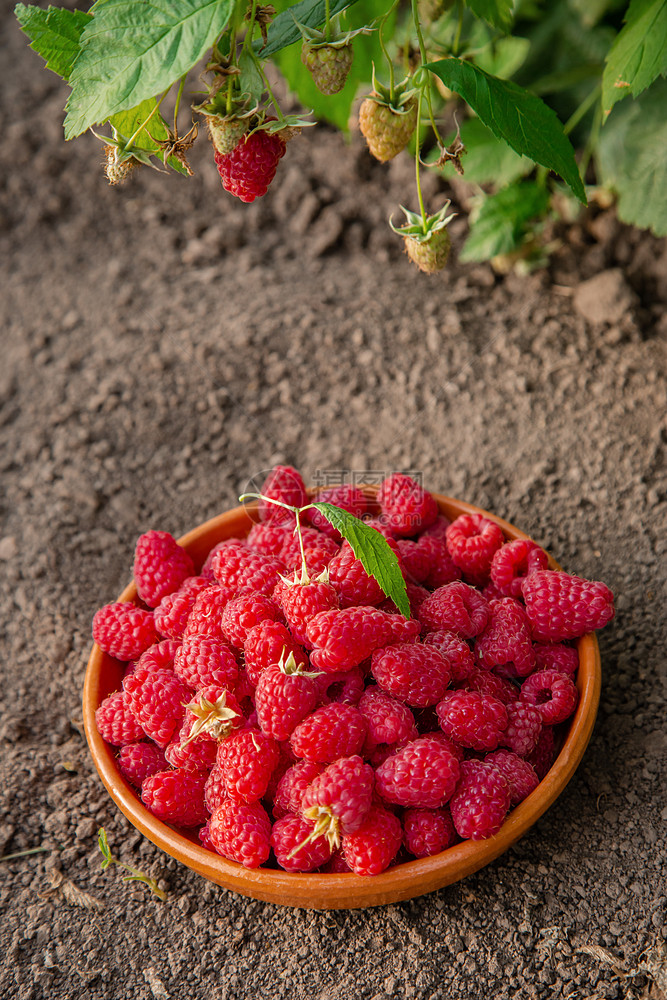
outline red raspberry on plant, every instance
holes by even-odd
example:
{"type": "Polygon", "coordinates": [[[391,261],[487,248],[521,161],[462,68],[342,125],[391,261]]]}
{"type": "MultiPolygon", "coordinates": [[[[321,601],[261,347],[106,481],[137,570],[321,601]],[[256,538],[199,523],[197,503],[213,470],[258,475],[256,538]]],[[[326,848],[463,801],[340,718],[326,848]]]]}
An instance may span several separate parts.
{"type": "Polygon", "coordinates": [[[414,740],[385,760],[376,770],[376,787],[382,798],[387,802],[407,807],[438,808],[445,804],[454,792],[460,773],[460,766],[457,757],[445,742],[440,742],[427,736],[414,740]]]}
{"type": "Polygon", "coordinates": [[[316,677],[304,671],[297,663],[293,655],[289,654],[278,662],[268,666],[260,673],[255,692],[255,707],[259,724],[264,733],[278,741],[288,740],[296,726],[313,710],[319,699],[319,690],[316,677]]]}
{"type": "Polygon", "coordinates": [[[409,621],[399,615],[390,614],[372,607],[355,607],[321,612],[309,620],[307,627],[307,638],[314,648],[310,658],[313,668],[331,672],[349,669],[362,663],[375,650],[391,643],[408,642],[416,638],[420,630],[419,624],[413,620],[409,621]]]}
{"type": "Polygon", "coordinates": [[[377,494],[377,501],[381,509],[381,514],[396,535],[403,537],[417,534],[436,521],[438,514],[438,508],[433,496],[411,477],[401,473],[393,473],[382,481],[377,494]]]}
{"type": "Polygon", "coordinates": [[[484,630],[475,640],[474,653],[478,664],[487,669],[502,666],[510,669],[510,676],[525,677],[534,670],[536,661],[531,637],[530,624],[523,606],[513,598],[501,598],[489,601],[489,620],[484,630]]]}
{"type": "Polygon", "coordinates": [[[448,549],[455,564],[460,567],[467,580],[476,585],[482,585],[488,581],[494,555],[504,543],[503,531],[498,524],[480,514],[463,514],[454,520],[447,530],[446,539],[448,549]]]}
{"type": "Polygon", "coordinates": [[[474,637],[483,631],[487,624],[490,612],[489,603],[476,589],[461,581],[454,581],[435,590],[421,605],[419,611],[419,620],[430,629],[450,631],[465,639],[474,637]]]}
{"type": "Polygon", "coordinates": [[[402,829],[400,821],[395,815],[379,805],[373,805],[361,827],[356,831],[343,837],[342,848],[343,856],[352,871],[358,875],[368,876],[377,875],[389,867],[396,856],[402,844],[402,829]]]}
{"type": "Polygon", "coordinates": [[[548,555],[534,541],[527,539],[514,539],[503,544],[493,555],[490,572],[491,580],[502,595],[520,599],[522,595],[522,584],[526,575],[540,569],[546,569],[548,565],[548,555]]]}
{"type": "Polygon", "coordinates": [[[445,850],[457,841],[457,835],[449,810],[445,808],[434,809],[410,808],[403,815],[403,843],[407,850],[417,858],[432,856],[445,850]]]}
{"type": "Polygon", "coordinates": [[[271,820],[259,801],[246,804],[229,799],[222,802],[212,815],[209,821],[208,839],[218,853],[249,868],[257,868],[268,859],[270,852],[271,820]]]}
{"type": "Polygon", "coordinates": [[[460,781],[449,803],[452,819],[458,835],[464,839],[480,840],[492,836],[499,831],[510,808],[511,798],[509,784],[500,770],[480,760],[467,760],[462,763],[460,781]]]}
{"type": "Polygon", "coordinates": [[[578,691],[570,677],[555,670],[546,670],[536,672],[524,680],[520,694],[520,701],[535,706],[541,715],[544,725],[553,726],[568,719],[574,712],[578,702],[578,691]]]}
{"type": "Polygon", "coordinates": [[[457,690],[447,692],[436,707],[438,717],[442,731],[449,738],[460,745],[475,750],[492,750],[498,747],[508,723],[507,711],[503,703],[493,696],[481,694],[476,691],[457,690]]]}
{"type": "Polygon", "coordinates": [[[280,160],[286,152],[286,144],[284,139],[279,133],[271,133],[265,130],[258,130],[243,136],[235,147],[225,155],[215,152],[214,157],[223,187],[230,193],[247,203],[265,195],[274,177],[280,160]]]}
{"type": "Polygon", "coordinates": [[[332,702],[315,710],[296,726],[290,738],[291,747],[297,757],[320,763],[328,764],[340,757],[347,757],[360,753],[365,740],[367,727],[365,718],[355,707],[340,703],[332,702]]]}
{"type": "Polygon", "coordinates": [[[129,602],[113,602],[102,607],[94,615],[92,629],[94,642],[107,654],[122,661],[136,660],[150,647],[158,643],[160,637],[156,629],[153,612],[142,609],[129,602]]]}
{"type": "Polygon", "coordinates": [[[448,659],[434,647],[428,647],[422,644],[398,643],[381,648],[372,654],[372,673],[379,686],[388,694],[415,707],[425,707],[436,704],[444,695],[452,678],[448,659]]]}
{"type": "Polygon", "coordinates": [[[188,771],[178,769],[158,772],[146,778],[141,786],[141,799],[148,810],[162,821],[185,827],[194,827],[205,823],[207,812],[204,801],[204,788],[208,774],[203,771],[188,771]]]}
{"type": "Polygon", "coordinates": [[[311,822],[310,839],[324,837],[332,850],[339,847],[341,836],[354,832],[362,826],[371,806],[374,783],[374,770],[357,755],[337,759],[310,783],[303,796],[301,808],[303,817],[311,822]]]}
{"type": "Polygon", "coordinates": [[[169,532],[151,530],[141,535],[136,544],[133,572],[139,598],[151,607],[156,607],[164,596],[178,590],[186,578],[194,575],[194,566],[191,558],[185,549],[181,547],[169,532]]]}

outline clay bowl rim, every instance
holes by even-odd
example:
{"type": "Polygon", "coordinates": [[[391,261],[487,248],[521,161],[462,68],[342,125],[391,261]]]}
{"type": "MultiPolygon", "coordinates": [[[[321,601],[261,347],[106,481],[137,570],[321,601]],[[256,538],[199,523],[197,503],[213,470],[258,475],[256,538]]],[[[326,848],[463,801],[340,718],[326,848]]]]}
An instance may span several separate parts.
{"type": "MultiPolygon", "coordinates": [[[[143,805],[132,786],[119,773],[112,748],[106,744],[96,729],[95,710],[104,698],[119,686],[123,667],[93,644],[86,671],[83,693],[83,715],[86,736],[94,764],[108,793],[133,826],[163,851],[197,873],[223,887],[252,898],[280,905],[309,909],[351,909],[371,907],[411,899],[456,882],[488,865],[522,837],[557,799],[571,779],[583,757],[593,731],[600,699],[601,671],[598,639],[591,633],[577,641],[580,662],[577,679],[579,703],[557,759],[535,791],[510,813],[498,834],[486,840],[462,842],[435,856],[406,862],[371,878],[347,874],[292,873],[271,869],[248,869],[202,848],[195,834],[188,834],[155,818],[143,805]]],[[[178,540],[192,555],[198,565],[215,542],[248,531],[258,516],[256,503],[232,509],[197,526],[178,540]]],[[[452,519],[462,513],[480,513],[499,524],[508,539],[531,537],[491,512],[454,498],[433,493],[441,512],[452,519]]],[[[137,598],[134,582],[126,587],[117,600],[131,601],[137,598]]],[[[363,487],[372,504],[377,488],[363,487]]],[[[551,556],[550,568],[561,569],[551,556]]]]}

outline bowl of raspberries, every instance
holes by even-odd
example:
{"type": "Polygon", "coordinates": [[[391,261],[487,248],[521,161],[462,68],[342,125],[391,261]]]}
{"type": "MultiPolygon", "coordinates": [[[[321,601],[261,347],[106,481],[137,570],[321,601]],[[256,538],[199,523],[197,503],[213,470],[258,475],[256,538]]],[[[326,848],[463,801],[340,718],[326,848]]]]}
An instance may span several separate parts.
{"type": "Polygon", "coordinates": [[[236,892],[277,904],[322,909],[367,907],[408,899],[453,883],[493,861],[528,830],[567,786],[585,751],[595,723],[601,684],[599,649],[594,633],[614,617],[613,596],[605,584],[566,574],[536,542],[502,519],[467,503],[427,491],[410,476],[393,472],[378,486],[343,485],[308,491],[297,469],[277,465],[253,500],[206,522],[177,541],[166,531],[148,530],[136,543],[132,584],[95,614],[83,699],[86,735],[97,770],[111,797],[135,827],[167,853],[206,878],[236,892]]]}

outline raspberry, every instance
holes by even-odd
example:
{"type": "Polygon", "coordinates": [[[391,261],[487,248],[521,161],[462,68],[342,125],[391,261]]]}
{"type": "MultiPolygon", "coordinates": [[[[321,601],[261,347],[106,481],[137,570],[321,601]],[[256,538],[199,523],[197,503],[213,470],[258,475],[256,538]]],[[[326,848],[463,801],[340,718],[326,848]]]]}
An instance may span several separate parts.
{"type": "Polygon", "coordinates": [[[424,601],[419,610],[419,620],[431,629],[452,631],[464,638],[471,638],[479,634],[486,626],[489,616],[489,605],[486,599],[474,588],[463,582],[456,581],[439,587],[424,601]]]}
{"type": "Polygon", "coordinates": [[[279,161],[286,152],[285,140],[278,134],[260,130],[243,137],[231,152],[225,155],[215,152],[214,158],[224,189],[246,203],[252,202],[258,197],[264,196],[275,175],[279,161]]]}
{"type": "Polygon", "coordinates": [[[168,770],[158,772],[146,778],[141,787],[141,797],[144,804],[151,813],[163,821],[186,827],[199,826],[205,822],[207,814],[204,802],[204,790],[207,774],[202,771],[168,770]]]}
{"type": "Polygon", "coordinates": [[[208,774],[215,763],[217,751],[217,743],[205,735],[189,740],[192,724],[186,713],[186,717],[179,732],[173,740],[169,743],[164,752],[166,760],[172,767],[190,771],[203,771],[208,774]]]}
{"type": "MultiPolygon", "coordinates": [[[[364,605],[369,606],[374,606],[381,603],[385,598],[384,592],[375,578],[369,575],[364,568],[361,562],[355,555],[349,542],[344,541],[340,550],[331,560],[328,566],[329,581],[339,595],[341,608],[364,605]]],[[[396,543],[389,539],[388,544],[396,550],[396,543]]]]}
{"type": "Polygon", "coordinates": [[[191,741],[195,742],[201,738],[206,739],[211,742],[220,741],[227,738],[233,730],[243,727],[245,721],[239,701],[235,695],[227,690],[216,685],[209,685],[198,691],[194,698],[187,704],[181,737],[186,742],[191,741]]]}
{"type": "Polygon", "coordinates": [[[461,568],[466,578],[472,583],[482,586],[489,578],[492,560],[495,553],[504,543],[503,532],[499,525],[480,514],[463,514],[454,520],[447,530],[446,535],[447,546],[455,564],[461,568]]]}
{"type": "Polygon", "coordinates": [[[213,559],[220,550],[229,548],[240,549],[247,549],[247,542],[242,539],[236,538],[227,538],[214,546],[209,552],[201,569],[201,575],[211,583],[215,583],[212,566],[213,559]]]}
{"type": "Polygon", "coordinates": [[[407,579],[418,584],[424,582],[429,574],[431,565],[429,552],[421,547],[419,543],[402,537],[395,544],[402,568],[407,579]]]}
{"type": "Polygon", "coordinates": [[[552,643],[579,637],[608,623],[614,616],[613,594],[605,584],[595,581],[590,581],[558,571],[540,570],[529,575],[523,580],[522,591],[534,639],[539,642],[552,643]]]}
{"type": "Polygon", "coordinates": [[[420,537],[424,539],[429,538],[433,538],[444,542],[446,538],[446,531],[451,522],[444,514],[438,514],[437,519],[422,532],[420,537]]]}
{"type": "MultiPolygon", "coordinates": [[[[326,502],[342,509],[361,519],[367,511],[367,501],[365,496],[359,488],[350,484],[341,485],[327,488],[317,491],[316,502],[326,502]]],[[[313,526],[339,543],[342,541],[342,536],[316,508],[311,508],[304,513],[313,526]]]]}
{"type": "Polygon", "coordinates": [[[385,760],[376,770],[376,786],[380,795],[388,802],[407,807],[438,808],[448,801],[455,789],[460,773],[460,765],[456,756],[447,745],[424,736],[410,743],[385,760]]]}
{"type": "Polygon", "coordinates": [[[507,680],[498,676],[494,673],[485,670],[475,669],[463,682],[462,687],[467,690],[480,692],[481,694],[490,695],[507,705],[518,701],[519,695],[519,688],[507,680]]]}
{"type": "MultiPolygon", "coordinates": [[[[280,557],[282,549],[285,543],[291,536],[290,527],[283,523],[278,523],[274,520],[254,523],[247,537],[247,544],[252,548],[265,554],[280,557]]],[[[277,512],[280,508],[272,506],[277,512]]]]}
{"type": "Polygon", "coordinates": [[[465,839],[479,840],[488,838],[498,832],[510,808],[511,797],[508,782],[499,769],[477,760],[467,760],[461,766],[461,778],[449,804],[453,822],[458,835],[465,839]]]}
{"type": "Polygon", "coordinates": [[[428,572],[423,581],[425,586],[433,590],[461,578],[461,571],[451,558],[444,539],[426,534],[421,535],[417,544],[423,557],[427,558],[429,567],[428,572]]]}
{"type": "Polygon", "coordinates": [[[321,869],[321,871],[330,874],[339,874],[350,873],[351,869],[345,860],[343,854],[342,849],[340,849],[333,853],[330,859],[321,869]]]}
{"type": "Polygon", "coordinates": [[[207,636],[222,641],[224,637],[221,630],[221,614],[230,597],[230,592],[215,584],[198,593],[182,636],[183,641],[192,636],[207,636]]]}
{"type": "Polygon", "coordinates": [[[264,621],[259,623],[250,630],[244,644],[244,655],[246,670],[249,682],[254,686],[258,683],[261,672],[272,664],[278,663],[282,656],[286,658],[291,654],[298,665],[302,667],[307,664],[307,657],[285,626],[281,622],[264,621]]]}
{"type": "Polygon", "coordinates": [[[119,769],[128,782],[139,789],[145,779],[158,772],[167,768],[167,764],[163,751],[153,743],[146,741],[127,744],[121,747],[117,760],[119,769]]]}
{"type": "Polygon", "coordinates": [[[437,630],[429,633],[424,637],[423,643],[425,647],[433,647],[446,658],[453,682],[459,682],[469,677],[475,668],[474,658],[467,643],[453,632],[442,630],[437,630]]]}
{"type": "Polygon", "coordinates": [[[258,729],[244,729],[230,735],[218,748],[217,765],[222,773],[228,796],[237,802],[249,803],[256,802],[264,796],[273,771],[278,762],[279,754],[275,741],[268,737],[258,729]]]}
{"type": "Polygon", "coordinates": [[[414,716],[407,706],[374,686],[368,686],[359,700],[358,709],[366,720],[368,729],[364,748],[365,752],[372,752],[379,744],[399,744],[418,737],[414,716]]]}
{"type": "Polygon", "coordinates": [[[310,44],[304,40],[301,52],[301,61],[311,74],[314,82],[320,92],[326,95],[333,95],[343,89],[353,60],[353,49],[351,43],[321,44],[310,44]]]}
{"type": "Polygon", "coordinates": [[[92,630],[94,642],[107,654],[122,661],[136,660],[151,646],[160,640],[156,629],[153,613],[139,608],[128,602],[115,602],[105,605],[94,614],[92,630]]]}
{"type": "MultiPolygon", "coordinates": [[[[406,584],[406,591],[410,607],[411,617],[416,618],[420,608],[424,601],[429,595],[429,591],[420,585],[414,584],[408,581],[406,584]]],[[[393,601],[386,599],[379,606],[380,610],[386,611],[395,615],[400,613],[393,601]]]]}
{"type": "Polygon", "coordinates": [[[274,851],[278,864],[287,871],[300,872],[311,872],[327,862],[331,856],[331,847],[325,837],[310,838],[314,825],[301,816],[287,815],[274,822],[269,843],[274,851]]]}
{"type": "Polygon", "coordinates": [[[399,154],[408,144],[417,124],[417,100],[411,96],[400,109],[381,102],[375,92],[362,102],[359,111],[359,127],[366,140],[371,155],[381,162],[387,162],[399,154]]]}
{"type": "Polygon", "coordinates": [[[117,691],[106,698],[98,707],[95,714],[96,725],[99,733],[106,742],[121,747],[127,744],[134,744],[145,735],[143,730],[133,715],[124,691],[117,691]]]}
{"type": "Polygon", "coordinates": [[[527,760],[532,765],[536,772],[540,781],[544,778],[551,767],[555,759],[555,748],[554,731],[552,727],[545,726],[542,730],[535,750],[528,756],[527,760]]]}
{"type": "Polygon", "coordinates": [[[141,535],[136,544],[134,559],[134,577],[139,597],[150,607],[156,607],[164,596],[178,590],[186,578],[193,575],[194,567],[191,557],[176,541],[169,532],[151,530],[141,535]]]}
{"type": "Polygon", "coordinates": [[[570,677],[557,671],[551,670],[545,670],[534,673],[523,682],[520,694],[520,701],[535,706],[541,715],[544,725],[552,726],[564,721],[572,715],[578,702],[578,691],[570,677]]]}
{"type": "Polygon", "coordinates": [[[322,673],[317,677],[317,681],[320,703],[325,704],[336,702],[357,706],[364,691],[365,677],[360,667],[356,667],[346,671],[335,673],[322,673]]]}
{"type": "Polygon", "coordinates": [[[502,596],[521,598],[523,580],[528,573],[548,567],[548,555],[534,541],[527,539],[516,539],[504,543],[493,555],[490,571],[491,580],[502,596]]]}
{"type": "Polygon", "coordinates": [[[489,620],[485,629],[475,640],[474,652],[477,660],[484,668],[489,669],[501,665],[508,668],[511,676],[525,677],[535,668],[535,658],[528,619],[523,606],[512,598],[500,598],[489,602],[489,620]]]}
{"type": "Polygon", "coordinates": [[[320,613],[339,608],[338,594],[330,584],[316,580],[303,584],[298,581],[299,575],[295,574],[291,581],[280,580],[274,591],[274,598],[282,609],[292,635],[297,641],[310,647],[308,636],[308,623],[320,613]]]}
{"type": "Polygon", "coordinates": [[[421,271],[427,274],[436,274],[444,268],[448,260],[451,248],[451,236],[447,229],[442,226],[430,230],[428,236],[416,235],[404,235],[404,248],[407,255],[417,266],[421,271]]]}
{"type": "Polygon", "coordinates": [[[512,806],[516,806],[528,796],[539,784],[539,780],[533,767],[519,756],[506,750],[497,750],[485,757],[484,762],[497,768],[505,778],[509,787],[512,806]]]}
{"type": "Polygon", "coordinates": [[[206,808],[212,814],[227,798],[226,788],[222,771],[215,764],[210,770],[205,786],[205,790],[204,795],[206,808]]]}
{"type": "Polygon", "coordinates": [[[201,844],[205,849],[215,853],[215,848],[209,837],[210,820],[209,820],[198,830],[198,837],[201,844]]]}
{"type": "MultiPolygon", "coordinates": [[[[301,547],[298,534],[295,529],[287,531],[283,545],[280,553],[280,557],[288,568],[293,570],[298,568],[300,576],[302,559],[301,554],[301,547]]],[[[324,539],[332,541],[329,537],[313,527],[301,525],[300,531],[304,549],[314,546],[324,539]]]]}
{"type": "Polygon", "coordinates": [[[432,856],[443,851],[453,844],[457,838],[456,831],[449,810],[443,808],[435,809],[411,808],[406,810],[403,816],[403,843],[407,850],[417,858],[432,856]]]}
{"type": "Polygon", "coordinates": [[[155,609],[154,615],[155,625],[160,634],[171,639],[181,639],[185,630],[189,616],[195,604],[197,596],[201,591],[206,589],[211,585],[204,577],[191,577],[188,579],[199,582],[188,586],[183,586],[177,591],[171,594],[165,595],[155,609]]]}
{"type": "Polygon", "coordinates": [[[231,547],[220,549],[213,558],[211,566],[215,578],[223,589],[231,592],[235,595],[250,591],[255,591],[269,597],[279,580],[279,575],[287,569],[281,559],[261,553],[247,546],[243,548],[235,548],[231,547]]]}
{"type": "Polygon", "coordinates": [[[349,669],[362,663],[373,651],[390,643],[404,642],[416,638],[419,632],[419,623],[374,608],[364,606],[344,609],[324,611],[312,617],[307,626],[307,639],[315,647],[311,657],[311,663],[316,669],[333,672],[349,669]]]}
{"type": "Polygon", "coordinates": [[[438,507],[432,496],[417,482],[409,476],[399,473],[394,473],[382,481],[377,494],[377,501],[380,506],[382,515],[395,533],[400,536],[415,535],[436,521],[438,514],[438,507]]]}
{"type": "Polygon", "coordinates": [[[536,707],[529,704],[518,701],[506,705],[508,724],[502,735],[501,744],[520,757],[527,757],[536,749],[543,727],[542,718],[536,707]]]}
{"type": "Polygon", "coordinates": [[[243,647],[249,631],[263,620],[282,621],[282,614],[277,604],[269,597],[256,593],[250,592],[231,600],[222,611],[221,620],[221,630],[226,639],[234,646],[239,649],[243,647]]]}
{"type": "Polygon", "coordinates": [[[210,817],[208,839],[219,854],[248,868],[256,868],[269,858],[270,851],[271,820],[260,802],[245,804],[225,799],[210,817]]]}
{"type": "Polygon", "coordinates": [[[491,695],[485,695],[475,691],[458,690],[447,692],[436,708],[440,726],[445,735],[462,746],[477,750],[493,750],[499,745],[502,735],[508,724],[507,712],[503,703],[491,695]]]}
{"type": "Polygon", "coordinates": [[[145,733],[164,749],[170,741],[174,733],[181,725],[185,712],[185,705],[190,701],[191,693],[188,687],[170,670],[143,668],[125,677],[123,683],[129,705],[135,717],[145,733]]]}
{"type": "MultiPolygon", "coordinates": [[[[305,484],[299,472],[294,467],[278,465],[274,467],[265,480],[260,491],[263,496],[292,506],[301,508],[308,503],[308,498],[305,484]]],[[[272,522],[294,521],[294,514],[275,504],[261,498],[258,503],[259,519],[264,522],[272,522]]]]}
{"type": "Polygon", "coordinates": [[[277,785],[273,801],[273,813],[276,818],[280,818],[288,813],[297,814],[301,812],[303,796],[310,783],[323,771],[323,766],[315,762],[303,760],[292,765],[282,776],[277,785]]]}
{"type": "Polygon", "coordinates": [[[386,692],[399,700],[416,707],[425,707],[436,704],[443,696],[450,682],[451,674],[447,658],[434,647],[427,647],[422,644],[398,643],[375,651],[372,655],[372,673],[379,686],[386,692]]]}
{"type": "Polygon", "coordinates": [[[536,663],[536,670],[555,670],[568,675],[576,674],[579,664],[579,656],[575,648],[559,644],[541,644],[535,643],[534,648],[536,663]]]}
{"type": "Polygon", "coordinates": [[[239,675],[239,668],[232,650],[226,641],[203,635],[194,634],[185,638],[174,658],[174,671],[194,691],[210,685],[216,685],[225,688],[235,685],[239,675]]]}
{"type": "Polygon", "coordinates": [[[292,655],[275,664],[270,664],[260,674],[255,693],[255,706],[260,727],[265,734],[279,741],[288,739],[296,726],[313,710],[318,701],[319,691],[316,679],[303,673],[292,655]]]}
{"type": "Polygon", "coordinates": [[[395,533],[385,517],[380,515],[374,517],[364,516],[363,520],[366,525],[375,529],[387,539],[396,539],[395,533]]]}
{"type": "Polygon", "coordinates": [[[343,856],[352,871],[359,875],[376,875],[388,868],[398,852],[402,842],[402,830],[400,820],[390,812],[380,806],[374,805],[370,810],[362,826],[355,832],[343,837],[343,856]]]}
{"type": "Polygon", "coordinates": [[[364,821],[371,806],[374,783],[374,770],[356,754],[336,760],[324,769],[312,782],[304,793],[301,806],[303,816],[315,824],[311,829],[312,838],[325,837],[332,850],[340,846],[340,837],[358,830],[364,821]]]}
{"type": "Polygon", "coordinates": [[[150,647],[140,656],[135,665],[135,669],[139,669],[145,667],[152,669],[174,669],[174,662],[177,651],[180,647],[180,643],[176,640],[170,639],[165,639],[150,647]]]}
{"type": "Polygon", "coordinates": [[[347,757],[357,754],[362,749],[366,734],[366,722],[362,714],[354,707],[339,703],[333,702],[317,709],[296,726],[290,738],[291,747],[297,757],[316,762],[328,764],[340,757],[347,757]]]}

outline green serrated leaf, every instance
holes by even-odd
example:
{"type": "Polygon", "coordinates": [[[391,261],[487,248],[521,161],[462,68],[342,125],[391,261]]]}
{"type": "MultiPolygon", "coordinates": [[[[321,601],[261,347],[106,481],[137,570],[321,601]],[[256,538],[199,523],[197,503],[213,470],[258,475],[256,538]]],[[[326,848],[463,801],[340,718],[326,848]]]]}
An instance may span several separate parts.
{"type": "MultiPolygon", "coordinates": [[[[301,2],[291,6],[279,13],[269,26],[266,46],[262,46],[261,41],[255,43],[255,47],[263,59],[271,56],[302,38],[298,23],[311,28],[319,28],[324,24],[326,16],[326,0],[301,0],[301,2]]],[[[357,0],[330,0],[330,17],[337,15],[357,2],[357,0]]],[[[384,4],[385,11],[388,5],[384,4]]]]}
{"type": "Polygon", "coordinates": [[[540,99],[511,81],[501,80],[488,74],[471,64],[452,57],[426,66],[448,87],[460,94],[495,135],[504,140],[518,153],[525,155],[560,175],[583,204],[586,204],[586,195],[576,162],[573,149],[555,112],[540,99]]]}
{"type": "Polygon", "coordinates": [[[240,76],[239,77],[239,88],[241,93],[250,97],[251,106],[258,105],[265,90],[264,82],[254,59],[245,50],[241,55],[239,59],[240,76]]]}
{"type": "Polygon", "coordinates": [[[91,9],[94,16],[81,35],[81,48],[70,77],[72,91],[67,106],[65,138],[72,139],[93,125],[107,121],[111,116],[135,106],[163,91],[197,64],[227,24],[232,8],[232,0],[142,0],[98,0],[91,9]]]}
{"type": "Polygon", "coordinates": [[[603,185],[614,190],[618,196],[618,216],[622,221],[652,230],[656,236],[667,236],[667,118],[664,111],[667,106],[667,81],[658,80],[637,99],[622,104],[614,109],[601,130],[597,158],[598,174],[603,185]]]}
{"type": "Polygon", "coordinates": [[[667,75],[667,0],[631,0],[625,19],[625,24],[608,53],[602,84],[602,105],[605,115],[609,114],[614,104],[629,94],[636,97],[654,82],[658,77],[667,75]]]}
{"type": "MultiPolygon", "coordinates": [[[[135,108],[120,112],[109,119],[109,124],[123,136],[127,138],[133,135],[141,123],[146,121],[156,105],[155,97],[143,102],[135,108]]],[[[136,145],[152,152],[162,160],[162,154],[160,148],[155,140],[168,140],[168,132],[166,123],[158,111],[152,115],[147,126],[141,129],[138,133],[135,140],[136,145]]],[[[169,157],[167,162],[174,170],[187,176],[187,172],[181,163],[174,157],[169,157]]]]}
{"type": "Polygon", "coordinates": [[[492,195],[484,197],[480,202],[478,210],[471,217],[470,233],[462,249],[460,256],[461,261],[467,262],[488,260],[500,254],[508,253],[516,249],[525,234],[527,225],[530,220],[543,214],[548,209],[549,195],[545,188],[533,182],[524,182],[509,186],[492,195]]]}
{"type": "Polygon", "coordinates": [[[478,66],[486,72],[502,79],[511,78],[525,60],[530,49],[530,42],[527,38],[508,36],[497,40],[494,44],[490,45],[478,54],[475,61],[478,66]]]}
{"type": "Polygon", "coordinates": [[[326,502],[316,502],[313,504],[350,544],[355,555],[361,562],[367,573],[375,578],[385,595],[393,601],[398,609],[406,618],[410,619],[410,607],[404,579],[396,556],[382,534],[348,512],[326,502]]]}
{"type": "Polygon", "coordinates": [[[47,69],[51,70],[67,81],[70,76],[74,62],[79,52],[81,34],[92,16],[82,11],[73,11],[52,7],[45,10],[19,3],[15,8],[15,14],[22,29],[31,40],[31,48],[44,58],[47,69]]]}
{"type": "Polygon", "coordinates": [[[504,31],[508,30],[512,22],[513,0],[465,0],[465,4],[477,17],[481,18],[494,27],[504,31]]]}

